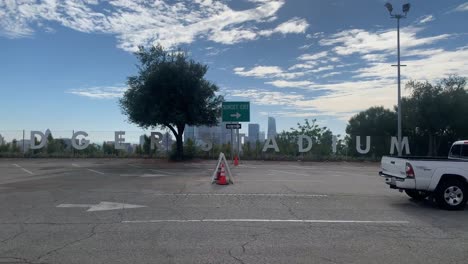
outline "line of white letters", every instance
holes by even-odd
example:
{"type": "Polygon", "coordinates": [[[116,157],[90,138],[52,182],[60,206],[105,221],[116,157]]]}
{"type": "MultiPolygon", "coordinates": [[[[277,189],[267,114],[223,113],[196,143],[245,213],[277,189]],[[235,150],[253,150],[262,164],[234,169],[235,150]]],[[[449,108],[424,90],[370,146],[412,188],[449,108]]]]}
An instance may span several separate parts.
{"type": "MultiPolygon", "coordinates": [[[[84,131],[77,131],[73,133],[71,141],[73,148],[77,150],[85,150],[91,142],[85,138],[88,137],[88,133],[84,131]],[[81,136],[81,140],[77,139],[81,136]]],[[[31,131],[30,138],[30,149],[42,149],[47,143],[45,134],[40,131],[31,131]],[[35,139],[38,135],[40,138],[39,143],[36,145],[35,139]]],[[[303,153],[310,151],[312,148],[312,138],[306,135],[298,135],[298,152],[303,153]]],[[[361,146],[361,136],[356,136],[356,151],[361,154],[368,154],[371,148],[371,137],[366,135],[366,142],[364,150],[361,146]]],[[[126,131],[115,131],[114,142],[114,149],[126,149],[124,136],[126,131]]],[[[151,149],[161,145],[162,143],[163,134],[159,132],[151,132],[150,139],[150,145],[151,149]]],[[[272,137],[267,139],[264,144],[262,151],[265,152],[269,149],[274,149],[275,152],[281,152],[277,144],[276,139],[272,137]]],[[[398,151],[398,141],[396,137],[391,137],[390,154],[394,154],[396,148],[398,151]]],[[[401,145],[408,156],[410,153],[409,142],[407,137],[403,137],[401,145]]],[[[204,151],[210,151],[214,145],[209,141],[200,147],[204,151]]],[[[336,154],[337,142],[337,137],[333,135],[332,142],[332,152],[336,154]]]]}

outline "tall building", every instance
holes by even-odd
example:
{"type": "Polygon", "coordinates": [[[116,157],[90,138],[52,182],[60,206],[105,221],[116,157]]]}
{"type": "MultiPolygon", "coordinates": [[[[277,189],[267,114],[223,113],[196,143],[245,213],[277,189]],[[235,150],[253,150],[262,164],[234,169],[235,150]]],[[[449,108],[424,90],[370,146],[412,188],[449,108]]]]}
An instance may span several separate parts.
{"type": "Polygon", "coordinates": [[[273,137],[276,137],[277,134],[276,129],[276,122],[275,118],[271,117],[268,117],[268,124],[267,137],[269,138],[273,137]]]}
{"type": "Polygon", "coordinates": [[[145,135],[141,135],[139,138],[139,145],[142,146],[144,145],[145,141],[145,135]]]}
{"type": "Polygon", "coordinates": [[[256,144],[256,141],[261,139],[260,138],[259,124],[254,124],[252,123],[248,125],[248,139],[250,144],[252,145],[256,144]]]}
{"type": "Polygon", "coordinates": [[[265,140],[265,132],[264,131],[260,131],[259,134],[259,140],[262,144],[265,140]]]}
{"type": "Polygon", "coordinates": [[[186,125],[185,127],[183,137],[184,135],[184,142],[187,142],[189,139],[194,140],[195,140],[195,128],[194,126],[190,126],[186,125]]]}

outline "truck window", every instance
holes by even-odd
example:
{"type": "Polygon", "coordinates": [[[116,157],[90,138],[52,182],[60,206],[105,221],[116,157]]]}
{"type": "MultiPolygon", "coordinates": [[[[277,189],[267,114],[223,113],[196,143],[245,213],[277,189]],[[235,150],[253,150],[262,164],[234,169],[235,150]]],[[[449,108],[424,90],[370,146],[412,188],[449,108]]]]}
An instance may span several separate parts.
{"type": "Polygon", "coordinates": [[[461,145],[453,145],[450,151],[450,156],[453,157],[460,157],[461,147],[461,145]]]}
{"type": "Polygon", "coordinates": [[[463,158],[468,158],[468,145],[463,145],[461,151],[461,155],[459,155],[463,158]]]}

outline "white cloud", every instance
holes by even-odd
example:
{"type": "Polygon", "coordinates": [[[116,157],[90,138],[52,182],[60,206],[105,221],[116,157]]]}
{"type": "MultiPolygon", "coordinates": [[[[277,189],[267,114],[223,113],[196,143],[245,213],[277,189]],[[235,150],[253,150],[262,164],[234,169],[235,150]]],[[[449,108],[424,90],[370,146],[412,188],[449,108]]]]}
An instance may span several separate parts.
{"type": "Polygon", "coordinates": [[[305,33],[305,31],[308,27],[309,25],[305,19],[298,18],[294,18],[281,24],[276,27],[275,29],[265,30],[260,31],[259,34],[263,36],[269,36],[275,33],[287,34],[294,33],[305,33]]]}
{"type": "Polygon", "coordinates": [[[267,78],[280,78],[291,79],[296,78],[302,76],[306,74],[306,72],[287,72],[283,71],[283,69],[277,66],[257,66],[249,70],[247,70],[243,67],[237,67],[233,69],[235,74],[246,77],[267,78]]]}
{"type": "Polygon", "coordinates": [[[115,86],[99,86],[97,87],[86,88],[76,89],[71,89],[66,92],[68,93],[89,98],[96,99],[113,99],[117,98],[122,97],[124,93],[128,88],[129,87],[115,86]]]}
{"type": "MultiPolygon", "coordinates": [[[[355,53],[362,54],[385,51],[392,52],[397,49],[397,44],[395,40],[396,32],[395,30],[390,30],[378,32],[371,32],[360,29],[350,29],[352,30],[347,30],[334,34],[328,38],[321,39],[319,43],[324,46],[329,46],[336,45],[333,49],[333,51],[340,55],[350,55],[355,53]]],[[[400,33],[402,49],[408,49],[420,46],[431,44],[435,42],[449,38],[451,34],[445,34],[422,38],[418,38],[416,34],[424,28],[414,27],[407,27],[402,29],[400,33]]]]}
{"type": "Polygon", "coordinates": [[[282,34],[295,33],[304,33],[309,26],[309,25],[305,19],[298,18],[294,18],[290,20],[281,24],[276,27],[275,32],[282,33],[282,34]]]}
{"type": "Polygon", "coordinates": [[[310,69],[314,68],[314,67],[317,63],[312,61],[311,62],[303,63],[296,64],[288,68],[289,70],[304,69],[310,69]]]}
{"type": "MultiPolygon", "coordinates": [[[[451,74],[456,74],[464,76],[468,71],[468,46],[451,51],[441,49],[415,50],[410,51],[405,55],[410,56],[419,56],[416,58],[403,59],[403,63],[408,66],[401,69],[402,75],[412,79],[433,81],[440,78],[445,77],[451,74]]],[[[367,67],[357,70],[356,78],[390,78],[395,75],[396,70],[394,67],[390,67],[387,63],[374,63],[367,67]]]]}
{"type": "Polygon", "coordinates": [[[468,11],[468,2],[466,2],[456,7],[454,10],[455,11],[459,12],[468,11]]]}
{"type": "Polygon", "coordinates": [[[298,57],[299,60],[309,61],[313,61],[327,56],[328,54],[327,50],[313,54],[304,54],[298,57]]]}
{"type": "Polygon", "coordinates": [[[324,74],[320,77],[324,78],[331,77],[336,75],[340,75],[342,73],[340,72],[329,72],[331,73],[324,74]]]}
{"type": "Polygon", "coordinates": [[[274,81],[266,82],[266,84],[270,84],[277,87],[284,88],[306,88],[311,87],[314,83],[310,81],[294,81],[280,80],[276,80],[274,81]]]}
{"type": "Polygon", "coordinates": [[[421,24],[427,23],[432,21],[436,19],[434,17],[433,15],[428,15],[424,16],[420,19],[418,23],[421,24]]]}
{"type": "Polygon", "coordinates": [[[295,101],[304,99],[304,96],[299,94],[287,93],[257,89],[250,89],[246,90],[234,90],[230,91],[230,96],[245,98],[249,98],[250,101],[258,105],[291,105],[291,103],[295,101]]]}
{"type": "Polygon", "coordinates": [[[234,68],[234,73],[241,76],[256,77],[263,77],[274,76],[283,73],[283,71],[280,67],[276,66],[257,66],[247,71],[246,72],[245,68],[241,67],[234,68]]]}
{"type": "MultiPolygon", "coordinates": [[[[163,46],[170,47],[184,43],[192,43],[196,38],[203,37],[218,43],[229,44],[252,40],[261,36],[261,31],[256,27],[256,23],[270,23],[276,19],[275,15],[284,4],[284,0],[258,1],[251,1],[256,6],[245,10],[234,10],[222,1],[199,0],[193,1],[180,1],[175,4],[166,0],[145,1],[137,0],[110,0],[106,2],[107,7],[102,11],[98,5],[98,0],[75,1],[66,0],[62,1],[51,0],[47,1],[26,0],[18,1],[2,1],[0,3],[0,34],[12,38],[22,37],[32,35],[41,23],[54,22],[77,31],[89,33],[103,33],[115,35],[118,41],[118,47],[128,51],[135,51],[138,45],[153,45],[160,42],[163,46]]],[[[304,32],[309,25],[304,19],[294,18],[279,25],[270,31],[283,34],[304,32]]]]}

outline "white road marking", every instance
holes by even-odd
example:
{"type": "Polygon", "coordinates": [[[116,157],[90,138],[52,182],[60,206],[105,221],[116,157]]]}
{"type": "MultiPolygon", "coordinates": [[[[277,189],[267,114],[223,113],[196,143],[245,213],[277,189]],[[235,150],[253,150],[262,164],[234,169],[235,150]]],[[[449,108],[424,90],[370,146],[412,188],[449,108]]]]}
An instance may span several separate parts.
{"type": "Polygon", "coordinates": [[[75,167],[82,167],[79,165],[74,163],[70,164],[75,167]]]}
{"type": "Polygon", "coordinates": [[[245,165],[240,164],[237,166],[242,167],[254,169],[257,169],[257,167],[245,165]]]}
{"type": "Polygon", "coordinates": [[[14,166],[21,169],[22,170],[27,173],[31,175],[34,175],[34,173],[24,168],[17,164],[11,164],[14,166]]]}
{"type": "Polygon", "coordinates": [[[306,174],[291,172],[287,171],[275,170],[268,170],[271,172],[277,172],[289,174],[303,176],[311,176],[307,174],[306,174]]]}
{"type": "Polygon", "coordinates": [[[121,203],[107,202],[101,202],[98,204],[61,204],[56,207],[63,208],[85,208],[89,207],[88,212],[97,211],[120,210],[118,209],[129,209],[145,207],[147,206],[128,204],[121,203]]]}
{"type": "Polygon", "coordinates": [[[190,219],[184,220],[170,219],[165,220],[134,220],[122,221],[122,223],[160,223],[173,222],[182,223],[205,222],[258,222],[281,223],[339,223],[362,224],[409,224],[409,221],[383,221],[361,220],[324,220],[302,219],[190,219]]]}
{"type": "Polygon", "coordinates": [[[164,174],[144,174],[139,177],[167,177],[170,175],[164,174]]]}
{"type": "Polygon", "coordinates": [[[102,175],[106,174],[105,173],[91,169],[86,169],[92,172],[97,173],[102,175]]]}
{"type": "Polygon", "coordinates": [[[164,174],[174,175],[174,173],[163,171],[162,170],[150,169],[151,171],[164,174]]]}
{"type": "Polygon", "coordinates": [[[120,176],[125,177],[144,177],[142,178],[147,177],[167,177],[170,175],[164,174],[120,174],[120,176]]]}
{"type": "MultiPolygon", "coordinates": [[[[236,182],[258,182],[262,183],[269,182],[308,182],[323,183],[323,181],[319,180],[306,180],[308,179],[300,180],[294,180],[296,179],[288,180],[270,179],[266,178],[268,179],[258,180],[236,180],[236,182]]],[[[206,178],[205,180],[195,180],[198,182],[207,182],[206,178]]]]}
{"type": "Polygon", "coordinates": [[[34,175],[34,173],[24,168],[21,168],[21,169],[31,175],[34,175]]]}
{"type": "Polygon", "coordinates": [[[319,194],[277,194],[271,193],[273,194],[263,193],[248,193],[244,194],[238,193],[187,193],[183,194],[176,193],[172,194],[154,194],[152,195],[159,196],[264,196],[271,197],[269,196],[278,197],[326,197],[329,195],[319,194]]]}
{"type": "Polygon", "coordinates": [[[132,164],[128,164],[128,166],[136,168],[143,168],[140,166],[132,164]]]}
{"type": "Polygon", "coordinates": [[[302,169],[314,169],[317,167],[307,166],[302,166],[288,165],[288,167],[290,167],[302,169]]]}

